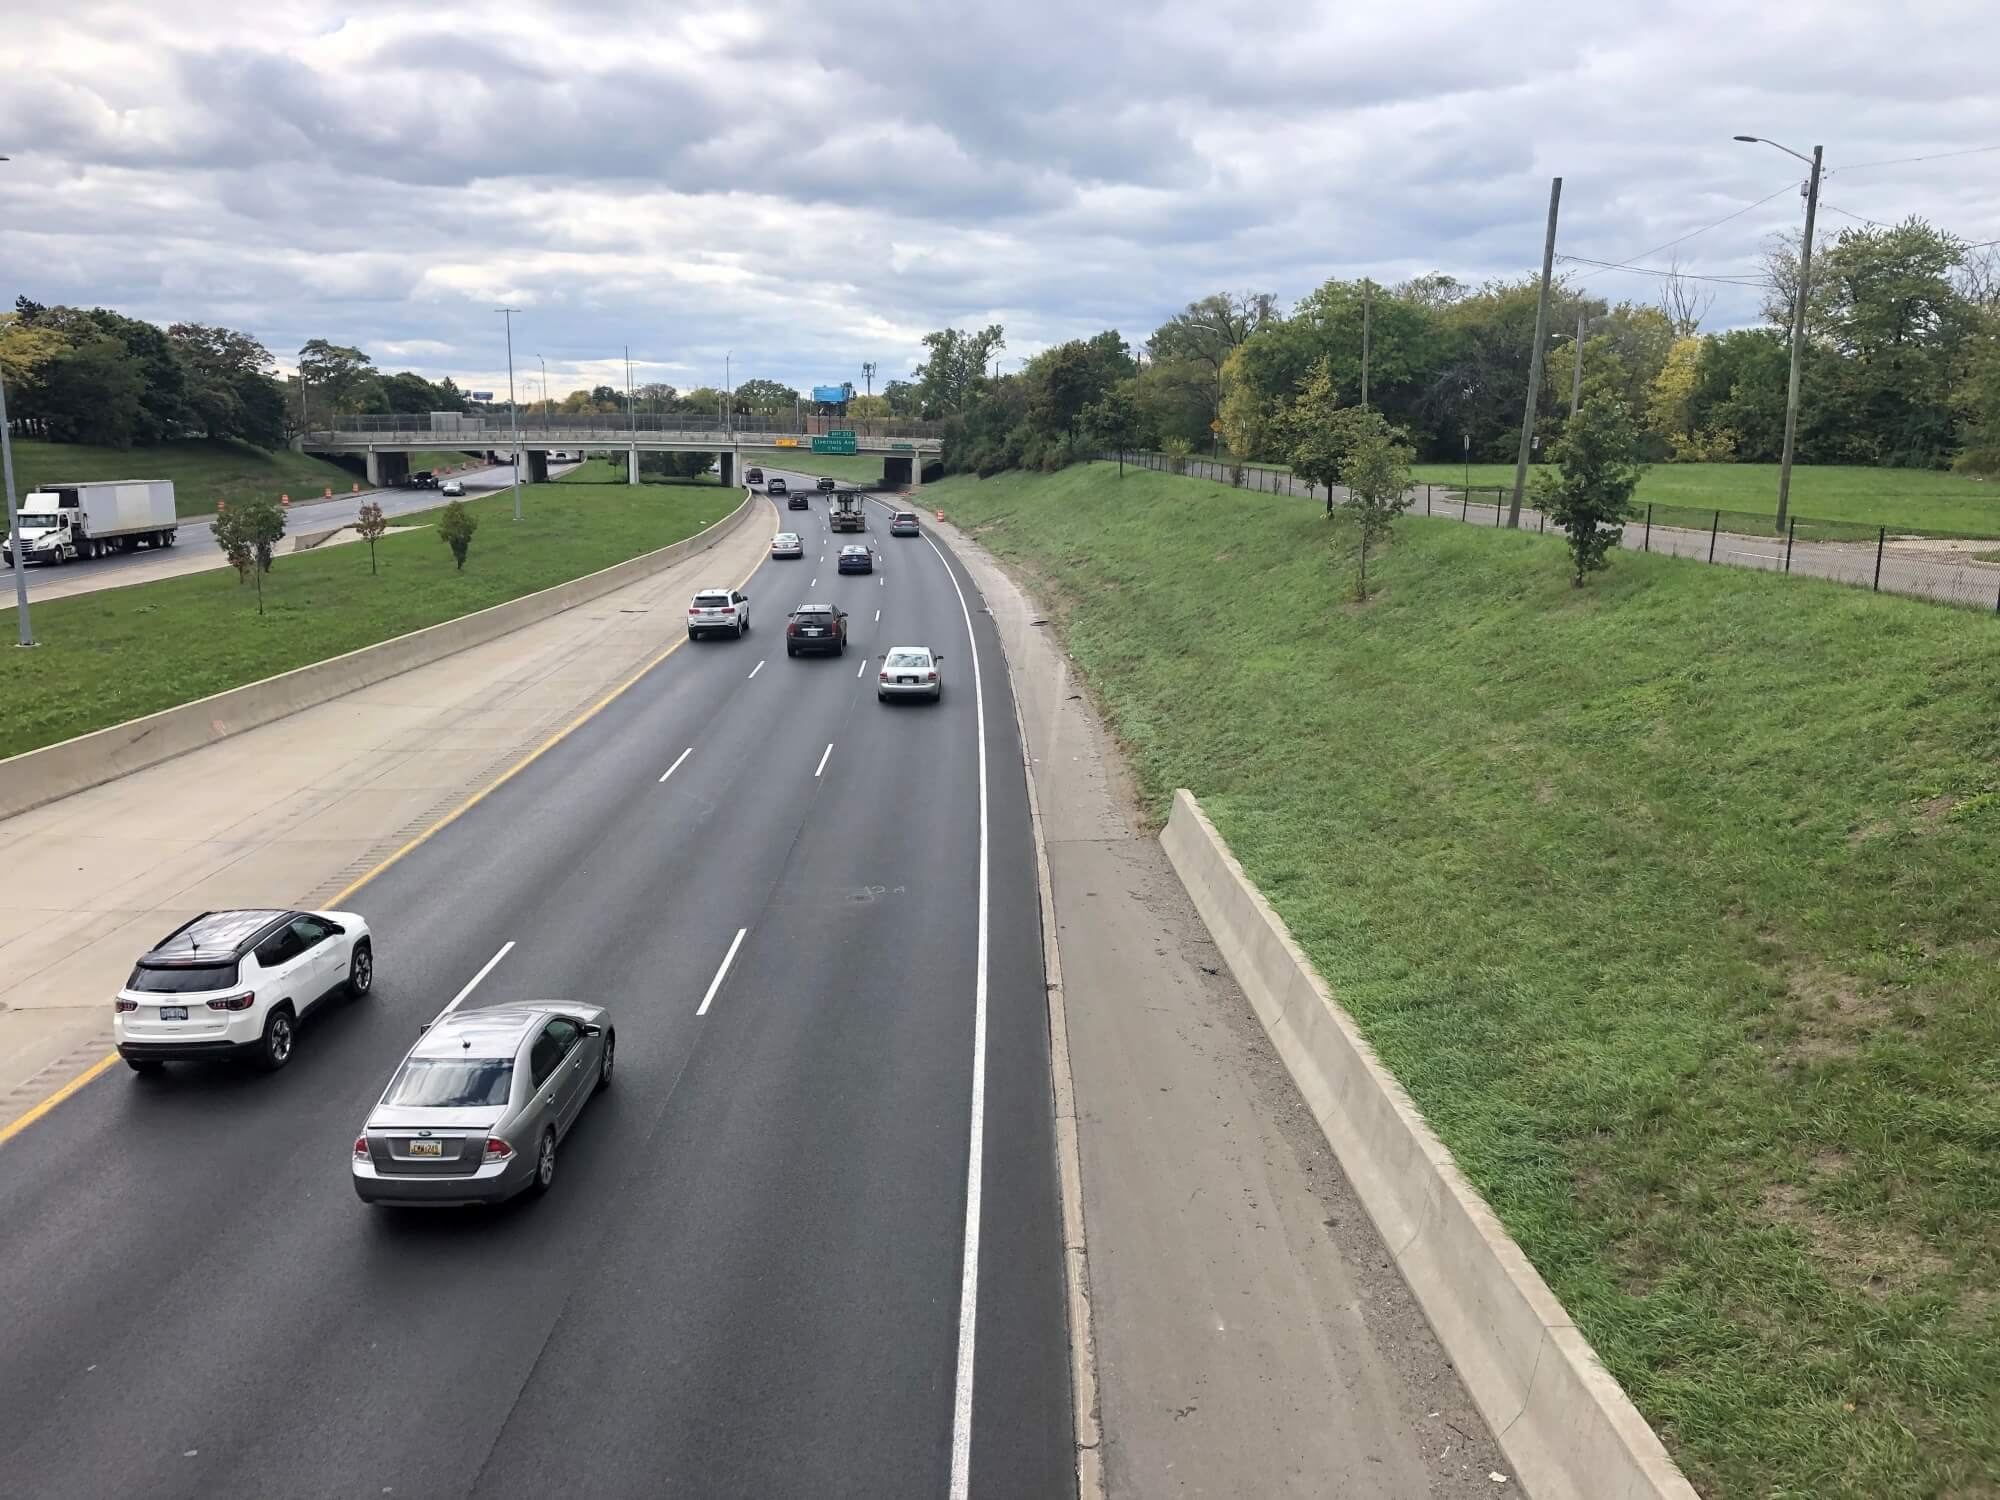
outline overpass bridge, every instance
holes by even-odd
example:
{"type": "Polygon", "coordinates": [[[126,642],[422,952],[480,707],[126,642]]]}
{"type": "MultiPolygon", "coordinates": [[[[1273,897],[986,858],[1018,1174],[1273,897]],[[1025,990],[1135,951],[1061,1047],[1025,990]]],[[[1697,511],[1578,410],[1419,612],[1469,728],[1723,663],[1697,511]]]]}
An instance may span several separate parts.
{"type": "MultiPolygon", "coordinates": [[[[923,466],[942,457],[941,423],[895,421],[875,422],[817,418],[805,425],[749,416],[732,419],[686,414],[584,415],[558,414],[521,416],[517,435],[523,479],[546,480],[550,452],[623,453],[627,458],[629,483],[639,483],[639,453],[650,451],[703,452],[716,454],[725,485],[734,483],[745,450],[797,450],[799,469],[812,469],[812,441],[832,430],[854,433],[854,455],[882,457],[885,483],[920,486],[923,466]]],[[[483,451],[503,457],[516,449],[517,433],[511,417],[485,413],[363,414],[335,417],[332,424],[295,437],[294,446],[307,453],[364,458],[370,484],[393,485],[411,471],[411,457],[431,451],[483,451]]]]}

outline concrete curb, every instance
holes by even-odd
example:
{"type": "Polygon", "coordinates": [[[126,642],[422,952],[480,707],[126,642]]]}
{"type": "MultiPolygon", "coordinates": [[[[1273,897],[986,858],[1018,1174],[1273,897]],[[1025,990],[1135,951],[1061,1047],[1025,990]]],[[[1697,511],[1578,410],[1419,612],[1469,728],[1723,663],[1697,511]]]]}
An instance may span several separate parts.
{"type": "Polygon", "coordinates": [[[1696,1493],[1555,1297],[1327,989],[1297,944],[1187,790],[1178,790],[1161,845],[1262,1022],[1434,1330],[1527,1491],[1539,1500],[1697,1500],[1696,1493]]]}
{"type": "Polygon", "coordinates": [[[657,550],[539,592],[278,675],[0,761],[0,818],[5,818],[167,760],[448,656],[560,613],[663,570],[714,545],[741,525],[759,497],[748,490],[737,508],[699,533],[657,550]]]}

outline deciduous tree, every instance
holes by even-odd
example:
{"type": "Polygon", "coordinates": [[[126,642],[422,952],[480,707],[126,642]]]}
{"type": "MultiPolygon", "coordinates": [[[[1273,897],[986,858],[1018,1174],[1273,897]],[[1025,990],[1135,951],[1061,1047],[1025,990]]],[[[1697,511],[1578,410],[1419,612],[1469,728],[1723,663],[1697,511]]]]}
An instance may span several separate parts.
{"type": "Polygon", "coordinates": [[[1340,468],[1339,478],[1350,494],[1346,510],[1359,536],[1356,599],[1364,601],[1368,598],[1367,564],[1371,547],[1387,540],[1397,517],[1411,505],[1411,451],[1387,427],[1377,426],[1360,434],[1349,449],[1340,468]]]}
{"type": "Polygon", "coordinates": [[[455,499],[447,503],[440,513],[437,529],[441,538],[450,549],[455,561],[456,569],[462,571],[472,538],[478,527],[478,517],[466,508],[462,501],[455,499]]]}
{"type": "Polygon", "coordinates": [[[1581,588],[1587,575],[1606,566],[1607,553],[1621,540],[1623,522],[1631,517],[1631,498],[1643,470],[1634,458],[1637,434],[1628,411],[1614,396],[1600,392],[1585,400],[1553,449],[1554,469],[1536,475],[1536,503],[1566,534],[1573,564],[1573,586],[1581,588]]]}
{"type": "Polygon", "coordinates": [[[355,526],[356,532],[370,547],[371,575],[378,572],[376,554],[377,544],[389,528],[387,519],[380,504],[370,499],[359,507],[355,526]]]}

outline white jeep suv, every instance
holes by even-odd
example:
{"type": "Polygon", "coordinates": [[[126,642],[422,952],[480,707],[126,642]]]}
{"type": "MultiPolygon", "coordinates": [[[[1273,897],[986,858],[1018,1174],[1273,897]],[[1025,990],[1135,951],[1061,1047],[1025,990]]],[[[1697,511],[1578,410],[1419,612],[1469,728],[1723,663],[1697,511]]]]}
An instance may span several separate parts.
{"type": "Polygon", "coordinates": [[[369,993],[374,975],[371,934],[365,920],[351,913],[266,910],[208,912],[175,930],[141,958],[114,1003],[114,1039],[119,1053],[137,1073],[156,1072],[166,1061],[245,1056],[267,1071],[282,1068],[291,1058],[299,1019],[329,994],[340,989],[358,997],[369,993]]]}

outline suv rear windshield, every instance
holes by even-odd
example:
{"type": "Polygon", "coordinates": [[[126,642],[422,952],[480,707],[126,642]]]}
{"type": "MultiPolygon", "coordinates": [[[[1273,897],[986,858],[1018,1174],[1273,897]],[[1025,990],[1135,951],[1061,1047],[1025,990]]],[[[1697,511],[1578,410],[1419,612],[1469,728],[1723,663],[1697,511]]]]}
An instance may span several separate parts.
{"type": "Polygon", "coordinates": [[[910,522],[913,523],[918,520],[917,516],[912,512],[897,512],[892,519],[898,523],[910,522]]]}
{"type": "Polygon", "coordinates": [[[170,966],[138,965],[125,986],[130,990],[143,993],[194,993],[231,988],[237,983],[238,965],[234,959],[214,964],[178,964],[170,966]]]}
{"type": "Polygon", "coordinates": [[[382,1101],[387,1105],[448,1108],[506,1104],[509,1098],[514,1058],[436,1058],[414,1057],[407,1060],[382,1101]]]}
{"type": "Polygon", "coordinates": [[[695,596],[694,605],[700,608],[727,608],[731,602],[729,596],[725,594],[703,594],[695,596]]]}

